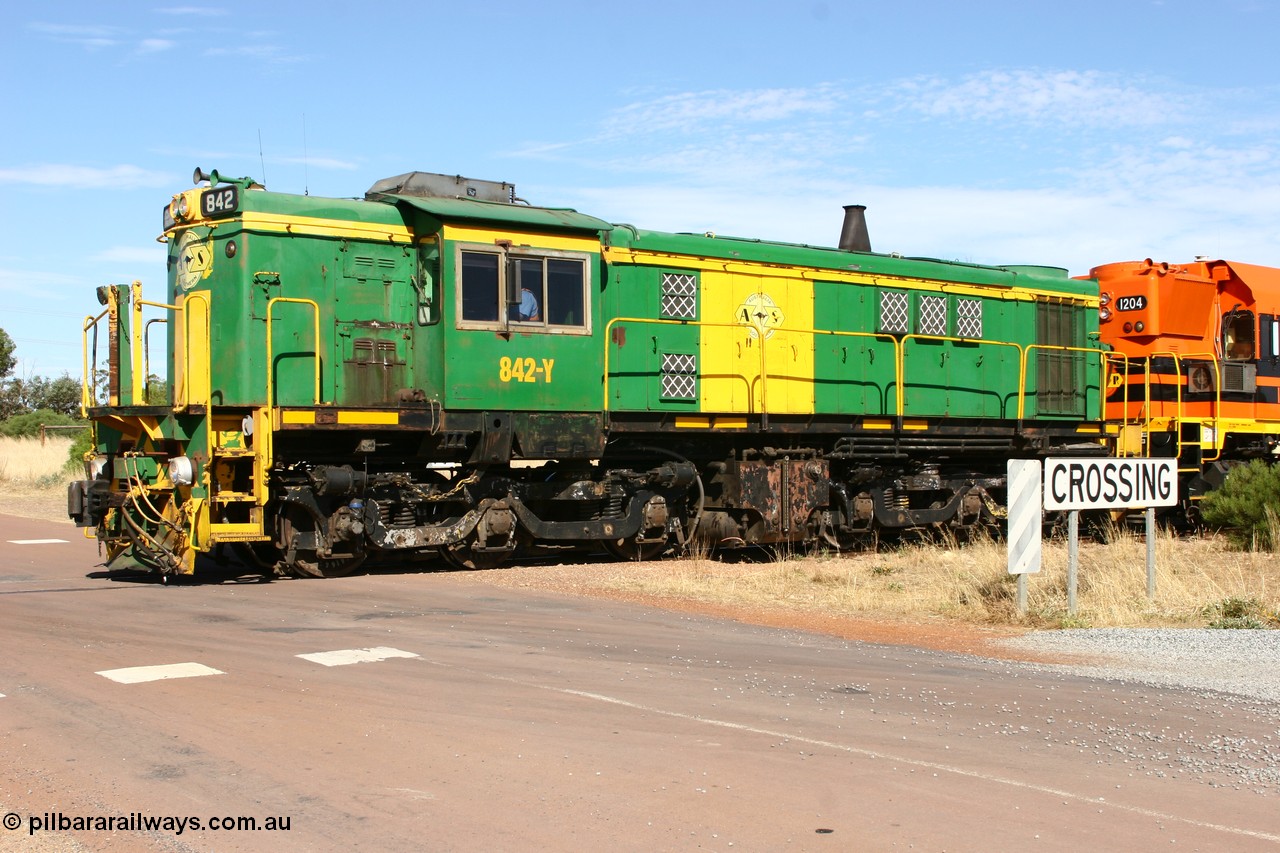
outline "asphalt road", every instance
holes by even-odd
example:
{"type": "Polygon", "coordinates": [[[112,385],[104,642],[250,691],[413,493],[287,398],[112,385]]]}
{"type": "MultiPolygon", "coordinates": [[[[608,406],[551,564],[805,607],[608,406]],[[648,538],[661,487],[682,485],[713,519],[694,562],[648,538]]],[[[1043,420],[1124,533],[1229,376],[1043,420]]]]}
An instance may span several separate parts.
{"type": "Polygon", "coordinates": [[[1123,685],[1035,672],[1018,664],[895,646],[877,646],[590,599],[500,589],[451,573],[382,574],[327,581],[222,581],[172,586],[102,575],[95,546],[67,526],[0,515],[0,810],[19,827],[0,830],[0,850],[188,851],[413,850],[1271,850],[1280,849],[1280,713],[1273,707],[1206,693],[1123,685]],[[28,835],[32,823],[110,817],[126,826],[28,835]],[[260,828],[213,829],[224,818],[255,818],[260,828]],[[170,829],[134,829],[141,818],[170,818],[170,829]],[[288,822],[288,831],[262,829],[269,817],[288,822]]]}

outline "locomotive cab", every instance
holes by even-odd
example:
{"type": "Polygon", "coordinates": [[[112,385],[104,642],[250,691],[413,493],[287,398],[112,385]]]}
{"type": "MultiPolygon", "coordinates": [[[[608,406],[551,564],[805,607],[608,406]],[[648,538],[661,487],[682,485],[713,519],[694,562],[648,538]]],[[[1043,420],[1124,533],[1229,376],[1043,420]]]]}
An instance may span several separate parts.
{"type": "Polygon", "coordinates": [[[1150,260],[1105,265],[1091,270],[1100,287],[1100,338],[1116,352],[1109,362],[1114,375],[1107,404],[1108,418],[1124,422],[1141,440],[1130,446],[1131,452],[1178,457],[1188,499],[1180,509],[1190,521],[1195,519],[1195,501],[1211,483],[1220,483],[1228,468],[1246,459],[1269,456],[1280,441],[1280,270],[1230,261],[1201,258],[1186,264],[1154,263],[1150,260]]]}

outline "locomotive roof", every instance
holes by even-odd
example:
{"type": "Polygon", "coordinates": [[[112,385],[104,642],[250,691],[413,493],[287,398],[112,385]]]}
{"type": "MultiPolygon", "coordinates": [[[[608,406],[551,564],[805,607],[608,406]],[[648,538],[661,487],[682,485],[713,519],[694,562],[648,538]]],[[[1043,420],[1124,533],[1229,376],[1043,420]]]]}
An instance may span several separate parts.
{"type": "Polygon", "coordinates": [[[905,278],[939,279],[961,283],[1033,288],[1070,294],[1096,294],[1096,283],[1090,279],[1073,279],[1061,268],[1024,265],[990,266],[927,258],[842,250],[829,247],[713,235],[651,231],[614,223],[567,208],[551,208],[485,200],[379,193],[369,200],[324,198],[271,192],[246,193],[253,209],[373,222],[403,224],[409,209],[422,212],[442,222],[477,222],[598,235],[603,245],[619,249],[766,264],[858,272],[905,278]]]}
{"type": "Polygon", "coordinates": [[[519,225],[596,233],[609,231],[613,226],[603,220],[566,208],[547,208],[473,199],[415,196],[395,194],[382,194],[378,199],[397,204],[406,204],[444,221],[480,221],[510,223],[519,225]]]}
{"type": "Polygon", "coordinates": [[[1069,278],[1066,269],[1055,267],[1024,265],[989,266],[921,257],[904,257],[899,255],[844,251],[836,248],[713,235],[649,231],[616,224],[604,240],[608,245],[633,250],[698,256],[734,261],[807,267],[909,278],[940,279],[962,283],[1055,290],[1073,294],[1096,294],[1096,284],[1092,281],[1069,278]]]}

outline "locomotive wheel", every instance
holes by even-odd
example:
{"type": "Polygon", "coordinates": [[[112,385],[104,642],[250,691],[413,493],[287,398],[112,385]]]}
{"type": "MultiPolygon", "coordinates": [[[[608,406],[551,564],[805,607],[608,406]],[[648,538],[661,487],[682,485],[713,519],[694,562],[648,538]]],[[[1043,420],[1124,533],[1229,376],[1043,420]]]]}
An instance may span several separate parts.
{"type": "Polygon", "coordinates": [[[440,557],[454,570],[468,571],[495,568],[504,563],[510,556],[511,552],[507,551],[495,552],[475,551],[472,539],[452,546],[443,546],[439,548],[440,557]]]}
{"type": "Polygon", "coordinates": [[[621,561],[642,562],[654,560],[661,556],[666,549],[668,544],[666,541],[642,544],[626,539],[609,539],[600,541],[601,546],[611,555],[621,561]]]}

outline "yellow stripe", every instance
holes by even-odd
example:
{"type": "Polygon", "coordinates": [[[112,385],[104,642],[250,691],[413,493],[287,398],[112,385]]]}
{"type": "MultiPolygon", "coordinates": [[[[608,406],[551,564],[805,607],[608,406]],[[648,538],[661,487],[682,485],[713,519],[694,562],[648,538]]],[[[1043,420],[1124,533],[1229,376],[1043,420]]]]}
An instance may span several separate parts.
{"type": "Polygon", "coordinates": [[[904,420],[902,429],[907,430],[926,430],[930,427],[928,421],[924,420],[904,420]]]}
{"type": "Polygon", "coordinates": [[[598,253],[601,249],[599,239],[564,236],[554,236],[540,233],[503,229],[464,227],[445,224],[443,231],[444,240],[492,245],[498,240],[510,241],[515,245],[526,245],[538,248],[593,253],[598,253]]]}
{"type": "Polygon", "coordinates": [[[315,413],[304,411],[285,411],[281,413],[281,422],[284,424],[315,424],[315,413]]]}
{"type": "MultiPolygon", "coordinates": [[[[410,243],[412,235],[408,228],[388,224],[306,217],[293,215],[246,212],[238,219],[227,220],[230,224],[240,220],[246,228],[263,231],[293,234],[385,240],[396,243],[410,243]]],[[[202,224],[216,225],[216,222],[202,224]]]]}
{"type": "Polygon", "coordinates": [[[749,426],[746,418],[738,418],[718,417],[714,419],[714,427],[717,429],[745,429],[749,426]]]}
{"type": "Polygon", "coordinates": [[[813,281],[819,280],[876,286],[884,286],[929,292],[937,292],[965,296],[990,298],[994,296],[1009,301],[1033,301],[1050,298],[1097,307],[1099,297],[1080,294],[1067,294],[1018,286],[1007,287],[988,285],[975,285],[910,277],[795,266],[785,266],[707,258],[685,255],[648,252],[609,247],[602,249],[603,258],[610,264],[677,266],[682,268],[813,281]]]}
{"type": "Polygon", "coordinates": [[[399,421],[398,412],[376,412],[338,411],[337,416],[337,424],[362,425],[397,425],[399,421]]]}
{"type": "Polygon", "coordinates": [[[707,417],[677,416],[675,419],[675,424],[676,428],[709,428],[711,424],[711,419],[707,417]]]}
{"type": "Polygon", "coordinates": [[[1076,433],[1088,433],[1097,434],[1101,432],[1100,428],[1095,425],[1081,425],[1076,428],[1076,433]]]}
{"type": "Polygon", "coordinates": [[[892,429],[893,425],[892,420],[882,419],[876,419],[864,418],[862,425],[864,429],[892,429]]]}

